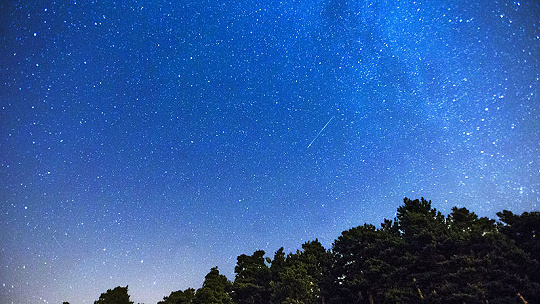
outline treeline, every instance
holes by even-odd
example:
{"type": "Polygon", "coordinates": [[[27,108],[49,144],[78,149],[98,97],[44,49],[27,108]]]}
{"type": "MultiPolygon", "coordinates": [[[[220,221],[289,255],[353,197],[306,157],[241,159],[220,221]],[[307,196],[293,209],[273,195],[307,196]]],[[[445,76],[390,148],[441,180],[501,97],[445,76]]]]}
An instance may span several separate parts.
{"type": "MultiPolygon", "coordinates": [[[[292,304],[407,303],[540,303],[540,245],[537,234],[540,230],[540,211],[515,215],[509,211],[497,212],[500,222],[476,215],[465,208],[454,207],[449,215],[445,216],[432,207],[430,201],[404,199],[394,220],[385,220],[379,228],[368,223],[343,232],[333,244],[330,250],[325,249],[317,239],[302,245],[302,250],[286,254],[281,247],[272,258],[266,257],[263,250],[256,251],[251,255],[238,255],[234,282],[230,281],[214,267],[206,276],[202,287],[196,290],[192,288],[173,292],[157,304],[292,304]]],[[[126,286],[107,291],[94,304],[130,304],[126,286]]]]}

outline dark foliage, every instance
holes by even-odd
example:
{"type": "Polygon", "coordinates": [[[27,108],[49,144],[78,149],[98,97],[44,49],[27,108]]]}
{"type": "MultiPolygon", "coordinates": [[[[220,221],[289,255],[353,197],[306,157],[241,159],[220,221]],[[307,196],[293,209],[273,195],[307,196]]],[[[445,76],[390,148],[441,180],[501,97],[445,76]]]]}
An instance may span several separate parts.
{"type": "MultiPolygon", "coordinates": [[[[282,247],[275,252],[273,259],[266,258],[263,250],[256,251],[251,255],[239,255],[237,260],[235,281],[231,282],[213,267],[199,290],[190,289],[173,292],[157,304],[292,304],[421,303],[540,303],[539,267],[540,247],[537,234],[540,229],[540,212],[524,213],[518,216],[507,210],[499,213],[500,223],[484,217],[479,217],[465,208],[454,207],[451,213],[446,217],[432,207],[431,202],[424,199],[412,200],[405,198],[393,220],[385,219],[380,228],[370,224],[366,224],[344,231],[333,244],[331,250],[325,249],[318,240],[305,243],[296,253],[286,254],[282,247]]],[[[106,291],[95,304],[130,304],[127,286],[106,291]]]]}
{"type": "Polygon", "coordinates": [[[540,236],[540,212],[524,212],[521,216],[515,215],[509,211],[505,210],[502,212],[496,213],[502,223],[504,223],[499,226],[501,233],[513,240],[515,242],[516,246],[532,256],[536,261],[540,261],[540,243],[538,239],[540,236]]]}
{"type": "Polygon", "coordinates": [[[194,303],[195,297],[195,291],[193,288],[189,288],[184,291],[180,291],[182,290],[172,292],[168,297],[164,297],[163,301],[158,302],[158,304],[190,304],[194,303]]]}
{"type": "Polygon", "coordinates": [[[130,297],[128,293],[128,286],[124,287],[117,286],[116,288],[107,290],[106,292],[101,294],[98,300],[93,303],[96,304],[133,304],[133,302],[129,299],[130,297]]]}
{"type": "Polygon", "coordinates": [[[203,282],[203,286],[197,290],[193,304],[233,304],[232,297],[231,299],[232,284],[225,276],[220,274],[216,266],[205,276],[205,281],[203,282]]]}
{"type": "Polygon", "coordinates": [[[255,252],[250,257],[244,254],[237,257],[237,265],[235,268],[236,277],[234,282],[233,295],[235,302],[239,304],[265,304],[270,303],[270,291],[271,271],[269,267],[266,263],[267,261],[264,257],[265,252],[261,250],[255,252]]]}

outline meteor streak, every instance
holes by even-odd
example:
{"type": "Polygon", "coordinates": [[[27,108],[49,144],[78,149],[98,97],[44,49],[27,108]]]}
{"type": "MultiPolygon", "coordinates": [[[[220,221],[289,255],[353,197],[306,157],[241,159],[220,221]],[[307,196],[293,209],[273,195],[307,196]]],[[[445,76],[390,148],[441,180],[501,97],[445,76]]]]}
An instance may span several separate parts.
{"type": "Polygon", "coordinates": [[[63,247],[62,246],[58,241],[54,235],[52,236],[53,238],[62,250],[63,250],[63,247]]]}
{"type": "Polygon", "coordinates": [[[307,147],[308,149],[313,143],[320,135],[329,124],[334,118],[334,117],[333,115],[330,119],[318,133],[316,136],[310,143],[307,147]]]}

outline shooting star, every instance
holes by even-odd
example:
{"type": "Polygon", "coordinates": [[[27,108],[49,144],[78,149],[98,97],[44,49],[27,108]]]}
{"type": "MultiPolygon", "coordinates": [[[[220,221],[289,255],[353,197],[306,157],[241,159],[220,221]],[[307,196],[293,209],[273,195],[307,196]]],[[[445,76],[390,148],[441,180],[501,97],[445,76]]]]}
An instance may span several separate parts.
{"type": "Polygon", "coordinates": [[[58,241],[54,235],[52,236],[53,238],[59,246],[62,251],[63,249],[62,245],[58,242],[58,241]]]}
{"type": "Polygon", "coordinates": [[[307,147],[308,149],[313,143],[320,135],[329,124],[334,118],[334,117],[333,115],[330,119],[318,133],[316,136],[310,143],[307,147]]]}

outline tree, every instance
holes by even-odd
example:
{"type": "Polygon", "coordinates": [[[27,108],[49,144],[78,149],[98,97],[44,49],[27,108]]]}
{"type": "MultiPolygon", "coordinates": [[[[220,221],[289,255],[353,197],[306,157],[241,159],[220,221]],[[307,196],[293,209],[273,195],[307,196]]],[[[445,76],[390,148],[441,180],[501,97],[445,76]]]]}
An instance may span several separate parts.
{"type": "Polygon", "coordinates": [[[234,283],[234,291],[233,293],[236,303],[241,304],[266,304],[270,303],[270,290],[271,272],[264,257],[265,252],[262,249],[254,252],[252,256],[242,255],[238,256],[235,271],[236,275],[234,283]]]}
{"type": "Polygon", "coordinates": [[[324,279],[330,264],[330,254],[316,238],[314,241],[305,242],[302,246],[303,250],[296,255],[297,259],[291,258],[289,264],[294,267],[296,259],[296,266],[299,270],[305,266],[307,274],[306,280],[309,280],[309,288],[311,292],[310,300],[305,301],[311,304],[324,303],[324,279]]]}
{"type": "MultiPolygon", "coordinates": [[[[333,242],[331,251],[326,250],[317,239],[303,244],[301,250],[286,255],[282,247],[276,251],[272,260],[264,257],[265,251],[259,250],[250,255],[240,255],[237,259],[235,280],[233,284],[214,267],[206,276],[202,287],[196,291],[190,288],[184,291],[174,291],[157,304],[286,304],[429,303],[439,304],[490,303],[540,303],[540,265],[540,245],[537,234],[540,229],[540,212],[524,213],[518,216],[507,210],[497,213],[501,222],[478,216],[465,208],[453,207],[451,213],[445,217],[423,198],[414,200],[406,198],[398,209],[394,220],[385,219],[379,228],[368,223],[345,231],[333,242]]],[[[108,290],[93,304],[130,304],[127,286],[108,290]]]]}
{"type": "Polygon", "coordinates": [[[283,271],[286,266],[286,259],[283,246],[281,248],[276,251],[273,259],[270,266],[271,280],[275,282],[279,281],[279,274],[283,271]]]}
{"type": "Polygon", "coordinates": [[[290,304],[294,303],[299,304],[304,304],[313,303],[314,297],[315,295],[313,278],[308,274],[307,267],[304,263],[299,262],[287,266],[280,274],[280,280],[275,286],[280,296],[276,303],[290,304]]]}
{"type": "Polygon", "coordinates": [[[194,303],[195,297],[195,291],[193,288],[189,288],[184,291],[179,290],[177,291],[172,292],[168,297],[164,297],[163,301],[158,302],[158,304],[190,304],[194,303]]]}
{"type": "Polygon", "coordinates": [[[193,304],[233,304],[233,301],[230,295],[232,288],[232,284],[225,276],[220,274],[217,267],[213,267],[210,271],[205,277],[205,279],[201,288],[197,290],[193,304]]]}
{"type": "Polygon", "coordinates": [[[502,212],[498,212],[497,215],[502,223],[499,226],[501,233],[513,240],[519,248],[531,255],[536,261],[540,262],[540,216],[540,212],[525,212],[521,215],[514,215],[511,211],[505,210],[502,212]]]}
{"type": "Polygon", "coordinates": [[[133,304],[128,293],[128,286],[124,287],[117,286],[116,288],[107,290],[107,292],[101,294],[98,300],[93,303],[95,304],[133,304]]]}
{"type": "Polygon", "coordinates": [[[270,302],[273,304],[282,304],[285,298],[284,292],[282,287],[281,276],[286,267],[286,259],[283,246],[276,251],[270,265],[270,282],[269,286],[270,298],[270,302]]]}
{"type": "Polygon", "coordinates": [[[437,262],[437,271],[440,275],[432,280],[430,284],[423,286],[431,292],[426,294],[426,299],[435,303],[484,303],[489,300],[490,295],[489,284],[494,281],[490,277],[490,272],[497,271],[497,265],[491,265],[493,251],[497,249],[500,245],[497,240],[500,236],[497,231],[493,220],[479,217],[465,208],[452,207],[452,214],[447,216],[446,223],[445,237],[436,244],[438,255],[443,258],[437,262]]]}
{"type": "Polygon", "coordinates": [[[404,200],[404,205],[399,207],[395,225],[405,244],[403,257],[398,264],[405,270],[402,283],[404,286],[412,281],[411,287],[417,290],[419,297],[429,303],[509,303],[520,301],[517,293],[525,295],[528,300],[537,300],[537,284],[531,281],[527,267],[534,267],[535,263],[518,248],[508,241],[498,230],[494,220],[479,217],[465,208],[452,207],[452,212],[446,219],[432,207],[430,201],[422,200],[404,200]]]}
{"type": "Polygon", "coordinates": [[[398,207],[395,222],[398,230],[408,245],[417,247],[417,249],[423,250],[441,240],[445,235],[445,230],[446,226],[444,216],[434,208],[431,208],[431,201],[428,201],[423,198],[414,200],[411,200],[405,197],[403,206],[398,207]]]}
{"type": "Polygon", "coordinates": [[[431,201],[424,200],[424,198],[413,200],[404,197],[404,202],[397,210],[397,214],[394,222],[396,234],[401,240],[404,247],[400,250],[404,253],[399,256],[397,265],[402,273],[397,276],[400,280],[399,285],[401,290],[408,294],[406,298],[411,301],[417,301],[429,297],[436,288],[439,279],[445,275],[440,271],[440,266],[446,259],[441,246],[448,238],[448,231],[445,218],[442,213],[431,207],[431,201]]]}
{"type": "Polygon", "coordinates": [[[414,290],[401,282],[403,273],[398,264],[398,257],[403,254],[402,250],[403,245],[398,236],[385,229],[378,230],[374,225],[366,224],[343,232],[334,243],[332,247],[332,266],[328,277],[329,284],[328,291],[330,303],[375,303],[384,302],[387,298],[393,300],[394,303],[403,302],[414,295],[414,290]]]}
{"type": "Polygon", "coordinates": [[[298,251],[294,254],[289,254],[285,260],[282,247],[277,251],[272,262],[270,269],[272,273],[272,281],[270,286],[272,303],[298,303],[313,304],[323,302],[321,288],[325,272],[329,259],[329,254],[316,238],[316,240],[302,244],[303,251],[298,251]]]}
{"type": "Polygon", "coordinates": [[[317,239],[313,241],[309,241],[303,244],[302,247],[303,251],[299,252],[298,255],[299,260],[307,265],[307,270],[309,275],[313,277],[317,284],[321,282],[322,280],[329,262],[330,256],[329,252],[327,251],[317,239]]]}
{"type": "Polygon", "coordinates": [[[528,268],[535,268],[535,263],[525,253],[510,242],[498,231],[494,221],[486,218],[481,218],[464,208],[453,208],[451,214],[446,218],[431,206],[431,202],[424,199],[412,200],[405,198],[403,205],[399,207],[395,221],[385,220],[380,229],[368,224],[345,231],[334,243],[332,249],[332,266],[329,273],[329,291],[331,303],[417,303],[423,301],[427,303],[518,303],[521,296],[532,302],[538,301],[538,285],[530,279],[532,274],[528,268]]]}
{"type": "MultiPolygon", "coordinates": [[[[540,212],[525,212],[521,215],[514,215],[511,211],[505,210],[496,214],[502,223],[499,223],[498,227],[501,233],[513,242],[515,246],[525,252],[528,257],[520,259],[517,264],[526,267],[519,267],[520,274],[527,274],[530,279],[535,282],[536,286],[540,286],[540,278],[537,273],[540,273],[540,242],[538,233],[540,232],[540,212]]],[[[521,294],[525,295],[530,302],[540,302],[540,288],[532,287],[531,292],[523,291],[527,286],[521,286],[521,294]]]]}

